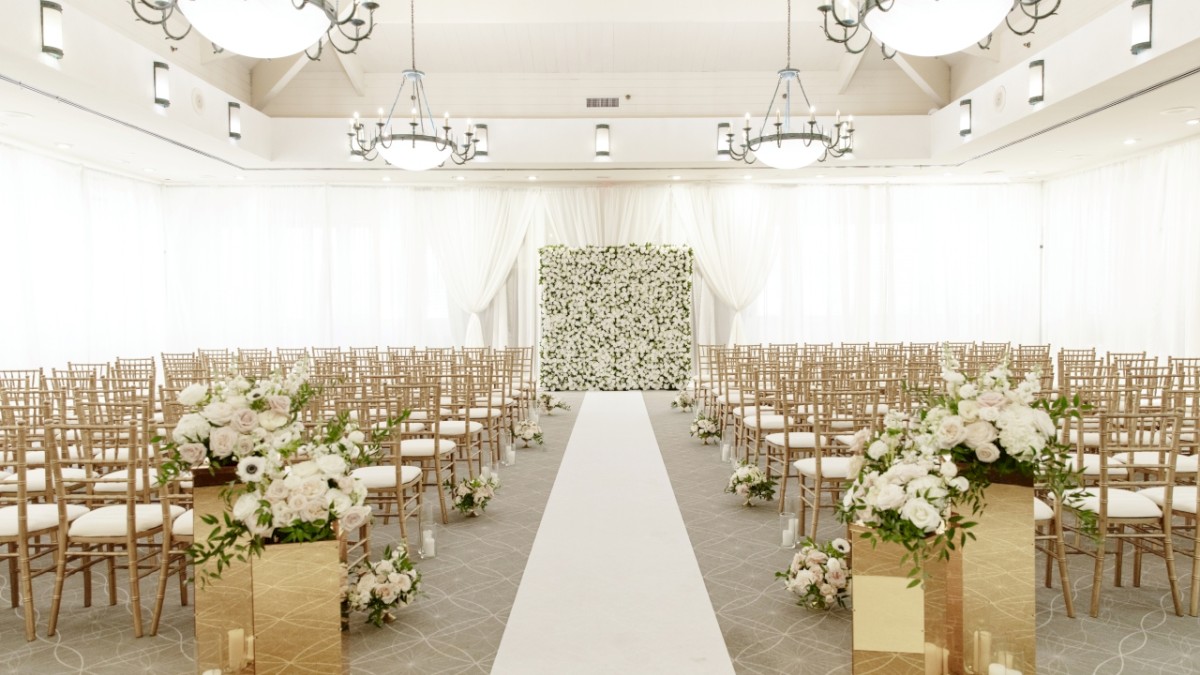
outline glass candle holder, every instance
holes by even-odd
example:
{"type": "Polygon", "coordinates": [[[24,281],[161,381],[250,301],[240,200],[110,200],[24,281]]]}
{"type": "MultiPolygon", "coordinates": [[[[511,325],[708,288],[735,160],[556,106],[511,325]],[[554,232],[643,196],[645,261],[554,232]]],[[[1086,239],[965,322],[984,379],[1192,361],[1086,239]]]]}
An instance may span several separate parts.
{"type": "Polygon", "coordinates": [[[436,542],[437,530],[436,521],[434,517],[434,509],[422,506],[419,517],[419,528],[420,546],[418,553],[422,559],[432,558],[436,557],[436,542]]]}
{"type": "Polygon", "coordinates": [[[723,463],[727,463],[731,461],[732,455],[732,451],[731,444],[726,441],[721,443],[721,460],[723,463]]]}
{"type": "Polygon", "coordinates": [[[505,464],[508,466],[513,466],[516,462],[516,452],[513,443],[510,442],[505,445],[504,452],[505,464]]]}
{"type": "Polygon", "coordinates": [[[786,549],[795,549],[797,538],[797,527],[798,521],[796,512],[788,512],[785,510],[779,517],[781,540],[781,548],[786,549]]]}

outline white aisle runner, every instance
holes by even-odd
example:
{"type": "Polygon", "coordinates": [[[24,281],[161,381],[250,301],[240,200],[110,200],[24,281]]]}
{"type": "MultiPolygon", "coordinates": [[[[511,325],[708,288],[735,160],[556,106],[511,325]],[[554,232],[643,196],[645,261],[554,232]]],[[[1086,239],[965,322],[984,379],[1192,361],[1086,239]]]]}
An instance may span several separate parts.
{"type": "Polygon", "coordinates": [[[733,668],[662,461],[642,395],[637,392],[591,392],[584,399],[536,537],[492,671],[494,675],[580,674],[595,673],[633,675],[646,673],[733,674],[733,668]]]}

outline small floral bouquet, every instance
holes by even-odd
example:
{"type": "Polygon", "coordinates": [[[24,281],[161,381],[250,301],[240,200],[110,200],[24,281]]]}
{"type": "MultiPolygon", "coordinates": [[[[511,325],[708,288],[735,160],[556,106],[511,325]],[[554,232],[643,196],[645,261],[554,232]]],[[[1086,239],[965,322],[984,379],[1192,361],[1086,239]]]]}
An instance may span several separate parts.
{"type": "Polygon", "coordinates": [[[794,557],[789,569],[775,574],[777,578],[783,579],[786,589],[798,597],[798,604],[811,609],[828,610],[835,605],[845,608],[849,596],[848,585],[851,575],[846,557],[852,547],[846,539],[838,538],[820,545],[807,536],[801,543],[801,547],[794,557]]]}
{"type": "Polygon", "coordinates": [[[1019,474],[1045,483],[1060,496],[1078,484],[1079,475],[1070,465],[1069,449],[1057,439],[1057,420],[1068,415],[1078,415],[1078,401],[1037,399],[1040,377],[1032,372],[1013,387],[1006,362],[974,379],[963,375],[956,360],[947,353],[943,361],[944,394],[930,394],[925,405],[911,416],[892,411],[884,416],[882,431],[874,436],[856,434],[848,474],[850,482],[838,511],[842,521],[870,527],[862,537],[900,544],[907,549],[906,559],[912,561],[913,584],[919,583],[921,563],[933,557],[948,558],[949,550],[965,545],[974,523],[955,509],[964,509],[969,514],[982,512],[984,493],[993,475],[1019,474]]]}
{"type": "Polygon", "coordinates": [[[538,396],[537,400],[538,408],[543,412],[549,415],[553,414],[554,410],[559,409],[570,411],[572,407],[559,397],[546,392],[538,396]]]}
{"type": "Polygon", "coordinates": [[[497,478],[490,476],[489,477],[463,478],[456,487],[448,478],[442,485],[451,492],[453,500],[453,507],[465,515],[477,516],[486,509],[487,504],[494,496],[500,485],[497,478]]]}
{"type": "Polygon", "coordinates": [[[671,402],[672,409],[678,409],[684,412],[690,412],[695,408],[696,400],[690,391],[684,390],[679,393],[671,402]]]}
{"type": "Polygon", "coordinates": [[[757,498],[766,501],[774,498],[775,487],[776,483],[774,479],[769,478],[757,464],[752,464],[744,461],[736,465],[724,492],[733,493],[744,499],[744,506],[752,506],[752,499],[757,498]]]}
{"type": "Polygon", "coordinates": [[[519,421],[512,429],[511,433],[514,440],[521,440],[524,447],[529,447],[531,442],[535,442],[540,445],[543,444],[543,433],[541,427],[535,422],[528,419],[519,421]]]}
{"type": "Polygon", "coordinates": [[[721,427],[718,421],[713,417],[708,416],[703,412],[699,412],[694,419],[690,428],[690,435],[694,437],[699,437],[706,446],[710,438],[721,439],[721,427]]]}
{"type": "Polygon", "coordinates": [[[400,541],[396,549],[385,548],[383,559],[374,563],[364,560],[349,571],[344,592],[345,607],[349,610],[368,612],[368,622],[380,628],[384,623],[394,619],[393,610],[411,604],[420,592],[421,576],[409,558],[406,544],[400,541]]]}

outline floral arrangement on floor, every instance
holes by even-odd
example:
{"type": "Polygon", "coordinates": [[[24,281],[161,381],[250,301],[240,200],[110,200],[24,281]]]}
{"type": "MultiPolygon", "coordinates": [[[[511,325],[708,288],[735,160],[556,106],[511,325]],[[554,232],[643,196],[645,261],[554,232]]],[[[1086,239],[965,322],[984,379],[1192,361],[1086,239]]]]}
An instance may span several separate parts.
{"type": "Polygon", "coordinates": [[[874,436],[857,434],[852,449],[856,454],[848,470],[850,482],[838,511],[843,522],[869,526],[864,538],[902,544],[907,550],[905,559],[912,562],[913,585],[918,584],[922,562],[936,556],[946,559],[954,548],[963,546],[972,536],[968,516],[984,509],[984,493],[992,475],[1019,474],[1044,483],[1059,496],[1079,484],[1080,475],[1070,464],[1070,449],[1057,440],[1058,419],[1079,414],[1079,401],[1038,399],[1040,379],[1035,372],[1013,385],[1006,361],[979,377],[964,376],[957,361],[947,353],[943,360],[944,393],[930,393],[925,404],[913,416],[891,411],[884,416],[882,431],[874,436]]]}
{"type": "Polygon", "coordinates": [[[344,610],[366,612],[368,622],[378,627],[394,619],[393,610],[410,605],[420,592],[421,576],[409,558],[406,544],[400,541],[396,548],[387,547],[381,560],[373,563],[364,560],[348,571],[344,592],[344,610]]]}
{"type": "Polygon", "coordinates": [[[696,400],[690,391],[684,390],[678,393],[671,401],[671,408],[680,410],[683,412],[691,412],[694,408],[696,404],[696,400]]]}
{"type": "Polygon", "coordinates": [[[539,281],[542,299],[539,382],[552,391],[668,389],[687,379],[692,368],[692,299],[693,255],[691,248],[651,244],[573,248],[549,245],[540,249],[539,281]]]}
{"type": "Polygon", "coordinates": [[[559,409],[567,411],[571,411],[571,406],[559,397],[549,393],[543,393],[538,396],[537,401],[539,410],[549,415],[553,414],[554,410],[559,409]]]}
{"type": "Polygon", "coordinates": [[[500,485],[499,480],[492,476],[487,477],[463,478],[456,486],[448,478],[443,484],[444,488],[452,493],[453,507],[461,513],[465,515],[477,516],[485,510],[488,503],[494,496],[500,485]]]}
{"type": "Polygon", "coordinates": [[[710,438],[721,439],[721,427],[717,419],[706,415],[702,410],[696,416],[691,424],[689,433],[693,437],[699,437],[706,446],[710,438]]]}
{"type": "Polygon", "coordinates": [[[543,433],[541,427],[535,422],[529,419],[525,419],[517,422],[511,430],[511,433],[514,440],[521,440],[524,447],[530,447],[530,442],[535,442],[541,446],[543,443],[543,433]]]}
{"type": "Polygon", "coordinates": [[[752,499],[756,498],[766,501],[773,499],[775,491],[776,481],[766,475],[762,468],[757,465],[743,461],[739,464],[734,464],[734,470],[725,489],[725,493],[734,493],[744,499],[744,506],[753,506],[752,499]]]}
{"type": "Polygon", "coordinates": [[[307,438],[297,414],[315,392],[307,383],[307,365],[302,361],[285,376],[279,374],[257,381],[238,376],[213,383],[212,389],[197,384],[182,390],[178,399],[191,411],[182,416],[164,449],[167,458],[160,468],[160,481],[182,474],[233,466],[241,483],[231,483],[221,493],[231,513],[199,516],[213,528],[206,539],[195,541],[187,552],[197,566],[213,560],[216,565],[204,571],[206,578],[217,578],[232,561],[260,554],[265,544],[321,541],[336,538],[338,530],[354,531],[371,520],[371,507],[364,505],[367,489],[351,470],[369,462],[398,420],[387,421],[366,435],[346,413],[326,422],[307,438]]]}
{"type": "Polygon", "coordinates": [[[835,605],[844,608],[850,596],[848,586],[851,574],[847,557],[852,547],[846,539],[837,538],[819,545],[811,538],[805,537],[788,570],[775,573],[776,578],[783,579],[786,589],[798,597],[798,604],[810,609],[829,610],[835,605]]]}

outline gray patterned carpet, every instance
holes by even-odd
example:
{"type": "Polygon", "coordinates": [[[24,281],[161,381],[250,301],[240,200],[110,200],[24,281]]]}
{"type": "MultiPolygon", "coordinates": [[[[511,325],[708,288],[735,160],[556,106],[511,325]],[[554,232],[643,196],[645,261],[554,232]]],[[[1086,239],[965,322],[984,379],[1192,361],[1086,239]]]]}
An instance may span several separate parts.
{"type": "MultiPolygon", "coordinates": [[[[417,563],[424,576],[425,595],[381,630],[355,620],[346,641],[354,673],[487,673],[494,659],[538,525],[571,430],[574,411],[541,418],[546,440],[545,449],[520,450],[517,465],[502,470],[503,489],[482,518],[457,517],[439,533],[438,558],[417,563]]],[[[807,675],[849,672],[850,624],[848,612],[815,613],[796,606],[771,573],[786,566],[792,554],[777,547],[775,506],[742,507],[736,497],[721,493],[729,471],[719,460],[719,449],[687,437],[689,416],[669,409],[670,392],[647,392],[645,398],[668,472],[737,673],[807,675]]],[[[1113,588],[1107,575],[1101,618],[1066,619],[1059,590],[1038,588],[1039,673],[1184,674],[1200,672],[1200,619],[1177,617],[1170,611],[1162,562],[1149,558],[1142,588],[1113,588]]],[[[191,607],[180,607],[174,590],[168,590],[167,607],[158,636],[133,639],[126,588],[119,582],[119,605],[110,608],[100,600],[91,609],[82,608],[79,578],[69,581],[58,637],[44,638],[51,579],[44,577],[36,582],[39,639],[26,644],[19,611],[9,609],[10,590],[6,576],[0,578],[0,673],[194,673],[191,607]]],[[[1077,557],[1071,564],[1077,606],[1090,594],[1090,559],[1077,557]]],[[[377,551],[399,534],[394,523],[374,531],[377,551]]],[[[831,517],[822,528],[822,537],[838,536],[841,529],[831,517]]],[[[583,395],[567,394],[563,397],[577,410],[583,395]]],[[[104,581],[97,579],[96,599],[105,597],[104,581]]],[[[153,594],[152,579],[143,582],[143,594],[153,594]]],[[[1191,571],[1183,562],[1181,576],[1191,571]]]]}

